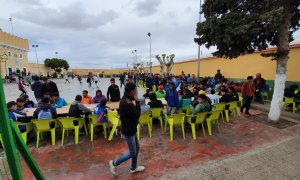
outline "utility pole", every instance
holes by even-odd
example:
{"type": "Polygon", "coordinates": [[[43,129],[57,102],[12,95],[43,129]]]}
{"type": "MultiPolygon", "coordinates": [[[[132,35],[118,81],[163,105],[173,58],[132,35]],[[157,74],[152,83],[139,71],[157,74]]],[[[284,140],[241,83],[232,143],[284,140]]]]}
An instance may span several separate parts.
{"type": "MultiPolygon", "coordinates": [[[[198,69],[197,78],[201,77],[200,76],[200,58],[201,48],[199,43],[198,45],[198,69]]],[[[202,1],[200,0],[199,16],[199,25],[201,22],[201,9],[202,1]]],[[[200,39],[200,36],[199,37],[200,39]]]]}
{"type": "Polygon", "coordinates": [[[150,31],[147,35],[149,36],[150,40],[150,57],[149,55],[150,59],[150,65],[149,63],[150,67],[150,73],[152,73],[152,68],[151,55],[151,34],[150,31]]]}

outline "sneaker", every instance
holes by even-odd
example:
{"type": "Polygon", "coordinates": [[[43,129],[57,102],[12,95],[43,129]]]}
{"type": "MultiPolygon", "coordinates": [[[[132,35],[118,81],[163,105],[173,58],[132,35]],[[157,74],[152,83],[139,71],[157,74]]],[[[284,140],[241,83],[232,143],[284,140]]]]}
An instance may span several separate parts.
{"type": "Polygon", "coordinates": [[[110,160],[109,163],[110,171],[114,176],[117,175],[116,170],[116,168],[113,164],[113,160],[110,160]]]}
{"type": "Polygon", "coordinates": [[[143,166],[136,166],[138,167],[134,170],[130,170],[130,174],[131,173],[141,172],[145,170],[145,167],[143,166]]]}

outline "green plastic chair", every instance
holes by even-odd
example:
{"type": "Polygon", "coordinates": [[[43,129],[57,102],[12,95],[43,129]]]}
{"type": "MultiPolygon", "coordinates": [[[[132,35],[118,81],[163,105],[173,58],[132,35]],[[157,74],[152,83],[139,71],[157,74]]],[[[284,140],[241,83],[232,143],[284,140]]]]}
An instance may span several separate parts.
{"type": "Polygon", "coordinates": [[[34,124],[34,128],[36,132],[37,137],[36,144],[37,149],[39,147],[40,135],[42,140],[43,138],[42,133],[45,132],[51,132],[51,139],[52,145],[55,145],[55,131],[57,127],[57,120],[53,119],[36,119],[38,120],[33,120],[32,123],[34,124]],[[54,126],[52,127],[51,128],[50,124],[54,123],[54,126]]]}
{"type": "MultiPolygon", "coordinates": [[[[173,141],[173,128],[174,126],[178,126],[180,125],[182,129],[183,140],[184,139],[185,139],[184,122],[185,118],[185,114],[181,113],[179,114],[175,114],[168,116],[166,116],[166,120],[169,125],[170,129],[170,140],[173,141]]],[[[165,128],[166,130],[166,126],[165,124],[165,128]]]]}
{"type": "MultiPolygon", "coordinates": [[[[62,146],[64,142],[65,132],[65,131],[69,130],[73,130],[74,128],[75,134],[75,144],[78,144],[79,132],[79,128],[83,126],[85,124],[85,120],[82,118],[66,117],[62,117],[64,118],[59,118],[58,121],[60,122],[62,130],[62,146]],[[76,124],[76,120],[78,122],[77,125],[73,125],[76,124]]],[[[87,131],[85,128],[86,134],[87,135],[88,135],[87,131]]]]}
{"type": "Polygon", "coordinates": [[[118,112],[115,110],[108,110],[108,115],[107,113],[108,120],[112,125],[112,130],[111,128],[110,134],[108,140],[111,141],[113,137],[114,132],[117,130],[117,127],[121,126],[121,122],[119,117],[118,116],[118,112]]]}
{"type": "Polygon", "coordinates": [[[238,105],[238,101],[233,101],[225,104],[230,106],[229,107],[228,110],[225,110],[225,114],[227,123],[229,122],[229,111],[233,112],[232,113],[232,114],[236,114],[239,115],[239,109],[237,103],[238,105]]]}
{"type": "Polygon", "coordinates": [[[220,132],[220,128],[218,120],[219,120],[220,116],[220,113],[221,115],[223,111],[221,110],[217,110],[213,111],[209,113],[210,115],[211,116],[207,116],[206,119],[208,129],[208,133],[211,137],[212,133],[212,126],[213,124],[217,124],[219,132],[220,132]]]}
{"type": "MultiPolygon", "coordinates": [[[[162,114],[163,108],[151,108],[152,118],[153,119],[159,119],[161,127],[162,131],[163,129],[163,112],[162,114]]],[[[166,122],[165,123],[166,125],[166,122]]]]}
{"type": "Polygon", "coordinates": [[[283,106],[292,104],[292,110],[294,114],[296,110],[296,104],[294,100],[294,97],[284,97],[284,101],[282,103],[283,106]]]}
{"type": "Polygon", "coordinates": [[[150,111],[149,113],[144,113],[140,115],[139,124],[137,126],[137,135],[139,140],[140,138],[140,127],[144,125],[147,125],[148,127],[148,131],[150,139],[152,136],[152,118],[150,117],[151,115],[150,111]]]}
{"type": "Polygon", "coordinates": [[[96,127],[102,125],[103,125],[104,135],[105,140],[107,137],[107,133],[106,131],[107,127],[107,123],[100,123],[96,120],[98,120],[98,115],[96,114],[92,114],[94,115],[90,115],[88,116],[90,125],[90,129],[91,141],[93,141],[94,131],[94,127],[96,127]]]}
{"type": "Polygon", "coordinates": [[[195,115],[187,115],[187,119],[186,121],[191,125],[192,133],[192,137],[195,141],[196,139],[196,131],[195,127],[196,125],[200,125],[201,123],[202,127],[202,130],[205,137],[205,132],[203,123],[207,115],[207,112],[201,112],[195,115]],[[195,122],[193,122],[193,120],[195,117],[195,122]]]}
{"type": "Polygon", "coordinates": [[[218,103],[213,105],[213,111],[218,111],[219,110],[223,112],[221,112],[222,122],[224,122],[224,118],[223,113],[225,110],[225,106],[226,104],[222,102],[218,103]]]}
{"type": "Polygon", "coordinates": [[[22,133],[20,131],[23,141],[24,139],[24,143],[27,144],[27,136],[30,131],[34,129],[32,128],[34,128],[32,123],[25,123],[19,122],[15,122],[16,126],[20,127],[18,126],[24,126],[26,127],[26,131],[22,133]]]}

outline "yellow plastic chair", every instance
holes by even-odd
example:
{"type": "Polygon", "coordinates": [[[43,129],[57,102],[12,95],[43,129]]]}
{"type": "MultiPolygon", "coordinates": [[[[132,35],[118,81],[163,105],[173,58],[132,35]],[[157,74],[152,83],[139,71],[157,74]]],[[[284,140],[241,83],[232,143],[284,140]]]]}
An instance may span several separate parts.
{"type": "Polygon", "coordinates": [[[238,103],[237,101],[233,101],[225,104],[230,106],[229,107],[228,110],[225,110],[226,121],[229,122],[229,111],[231,111],[233,115],[234,114],[239,114],[239,110],[237,105],[238,103]]]}
{"type": "Polygon", "coordinates": [[[74,102],[71,101],[67,101],[67,104],[70,105],[74,102]]]}
{"type": "Polygon", "coordinates": [[[103,125],[104,135],[105,140],[107,137],[107,133],[106,131],[107,127],[107,123],[100,123],[96,120],[98,120],[98,115],[96,114],[92,114],[94,115],[90,115],[88,116],[90,125],[90,129],[91,141],[93,141],[94,131],[94,127],[96,127],[102,125],[103,125]]]}
{"type": "Polygon", "coordinates": [[[284,106],[292,104],[292,110],[294,114],[296,110],[296,104],[294,100],[294,97],[284,97],[284,101],[282,103],[283,107],[284,106]]]}
{"type": "Polygon", "coordinates": [[[239,96],[239,101],[238,106],[241,107],[243,106],[243,97],[241,96],[239,96]]]}
{"type": "Polygon", "coordinates": [[[117,127],[121,126],[121,122],[119,117],[118,116],[118,112],[115,110],[108,110],[108,115],[107,113],[108,120],[112,125],[112,130],[111,128],[110,134],[108,140],[111,141],[113,137],[114,132],[117,130],[117,127]]]}
{"type": "Polygon", "coordinates": [[[223,111],[221,110],[217,110],[213,111],[209,113],[210,115],[211,116],[207,116],[206,119],[208,129],[208,133],[211,137],[212,133],[212,125],[216,123],[218,127],[219,132],[220,132],[220,128],[218,120],[219,120],[220,116],[220,113],[221,115],[223,111]]]}
{"type": "Polygon", "coordinates": [[[151,115],[150,111],[149,113],[144,113],[140,115],[139,123],[137,127],[137,131],[138,139],[140,139],[140,126],[145,125],[149,126],[148,127],[148,131],[150,139],[152,136],[152,118],[150,117],[151,115]]]}
{"type": "MultiPolygon", "coordinates": [[[[75,144],[78,144],[79,132],[79,128],[83,126],[85,124],[84,121],[86,121],[82,118],[67,117],[63,117],[58,119],[61,125],[62,129],[62,146],[64,142],[65,131],[68,130],[73,130],[74,128],[75,134],[75,144]],[[76,125],[74,125],[74,121],[75,123],[77,120],[78,124],[76,125]]],[[[87,136],[87,132],[86,130],[86,134],[87,136]]]]}
{"type": "Polygon", "coordinates": [[[16,126],[19,126],[17,127],[21,126],[25,126],[26,127],[26,131],[22,133],[20,131],[23,141],[24,139],[25,144],[27,144],[27,136],[29,132],[33,129],[33,124],[31,123],[25,123],[19,122],[15,122],[16,126]]]}
{"type": "Polygon", "coordinates": [[[225,106],[226,104],[222,102],[218,103],[213,105],[213,111],[216,111],[221,110],[222,111],[221,114],[222,120],[224,123],[224,118],[223,113],[225,110],[225,106]]]}
{"type": "Polygon", "coordinates": [[[36,119],[38,120],[33,120],[32,123],[34,124],[34,128],[36,132],[37,137],[36,144],[37,149],[39,146],[40,134],[42,140],[42,133],[45,132],[51,132],[51,139],[52,145],[55,145],[55,131],[57,127],[57,120],[53,119],[36,119]],[[53,122],[55,126],[54,127],[50,127],[50,123],[51,125],[53,122]]]}
{"type": "MultiPolygon", "coordinates": [[[[151,108],[152,118],[153,119],[159,119],[161,125],[161,129],[163,129],[163,112],[162,114],[163,108],[151,108]]],[[[165,124],[166,126],[166,121],[165,124]]]]}
{"type": "MultiPolygon", "coordinates": [[[[185,115],[186,114],[181,113],[179,114],[175,114],[168,116],[166,116],[166,121],[168,122],[170,129],[170,140],[173,141],[173,128],[174,126],[178,126],[180,125],[182,129],[183,139],[185,139],[184,123],[185,115]]],[[[165,128],[166,130],[166,127],[165,128]]]]}
{"type": "Polygon", "coordinates": [[[156,92],[156,85],[153,85],[152,87],[152,91],[155,92],[156,92]]]}
{"type": "Polygon", "coordinates": [[[207,115],[207,112],[201,112],[195,115],[187,115],[187,122],[191,125],[192,133],[192,137],[195,141],[196,139],[196,132],[195,127],[196,125],[200,125],[201,123],[202,127],[202,130],[205,137],[205,132],[203,123],[207,115]],[[193,122],[193,120],[195,117],[195,122],[193,122]]]}

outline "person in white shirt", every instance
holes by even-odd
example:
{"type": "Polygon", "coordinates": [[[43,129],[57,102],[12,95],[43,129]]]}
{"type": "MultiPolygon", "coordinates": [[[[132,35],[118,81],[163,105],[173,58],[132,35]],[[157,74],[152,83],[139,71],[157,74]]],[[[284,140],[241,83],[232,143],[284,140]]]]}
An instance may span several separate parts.
{"type": "Polygon", "coordinates": [[[66,85],[67,81],[70,85],[70,82],[68,78],[68,75],[66,73],[64,76],[65,82],[66,85]]]}
{"type": "Polygon", "coordinates": [[[95,75],[93,76],[93,80],[95,84],[97,89],[99,89],[98,83],[99,81],[98,77],[95,75]]]}

